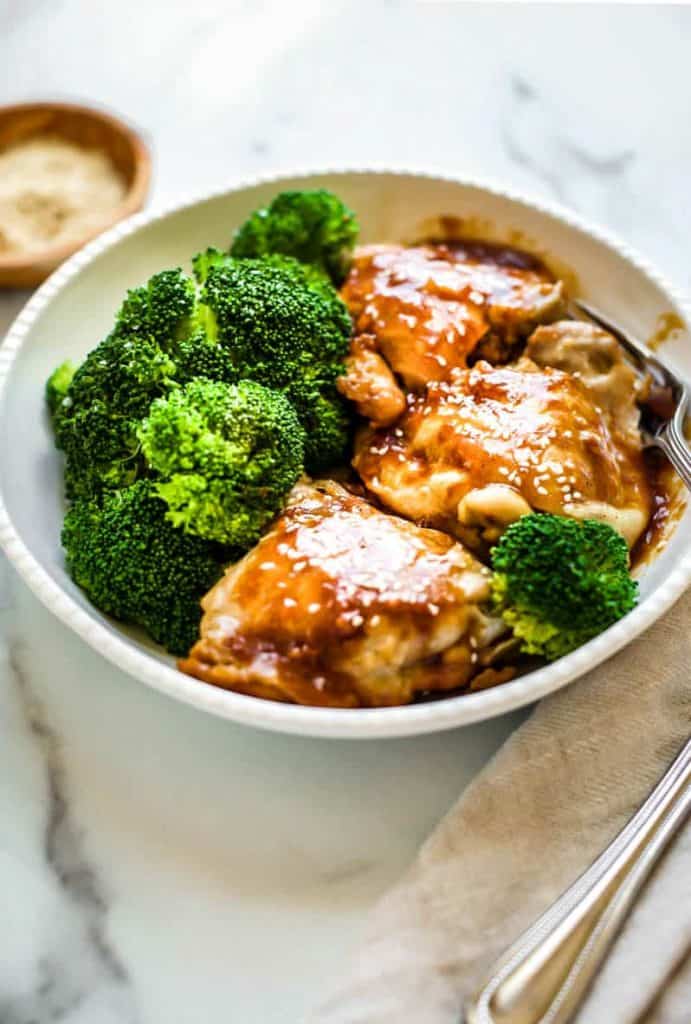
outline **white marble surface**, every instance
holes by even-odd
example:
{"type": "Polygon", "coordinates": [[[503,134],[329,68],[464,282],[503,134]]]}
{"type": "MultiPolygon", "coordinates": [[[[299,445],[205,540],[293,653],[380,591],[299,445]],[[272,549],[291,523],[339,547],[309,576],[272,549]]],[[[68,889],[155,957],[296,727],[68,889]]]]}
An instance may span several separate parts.
{"type": "MultiPolygon", "coordinates": [[[[4,565],[0,617],[0,883],[3,939],[0,945],[0,1023],[5,1024],[192,1024],[213,1018],[248,1024],[285,1024],[299,1020],[355,943],[366,908],[409,862],[421,840],[513,725],[513,719],[435,737],[373,743],[327,742],[265,735],[208,718],[151,693],[98,658],[45,612],[4,565]]],[[[146,132],[156,154],[154,205],[266,169],[370,162],[413,163],[508,180],[517,188],[564,202],[611,227],[657,262],[682,288],[691,289],[689,173],[691,169],[691,8],[503,6],[431,2],[167,2],[94,4],[83,0],[0,0],[0,101],[58,95],[105,104],[125,113],[146,132]]],[[[0,330],[8,324],[26,296],[0,297],[0,330]]]]}

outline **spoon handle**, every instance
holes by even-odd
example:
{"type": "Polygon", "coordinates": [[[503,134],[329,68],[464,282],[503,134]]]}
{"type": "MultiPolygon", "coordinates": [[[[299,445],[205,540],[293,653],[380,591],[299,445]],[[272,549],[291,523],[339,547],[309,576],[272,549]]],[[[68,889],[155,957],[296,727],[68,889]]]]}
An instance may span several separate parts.
{"type": "Polygon", "coordinates": [[[493,967],[487,979],[465,1009],[467,1024],[566,1024],[579,1007],[587,990],[652,868],[691,810],[691,739],[684,747],[643,805],[599,858],[508,951],[493,967]]]}

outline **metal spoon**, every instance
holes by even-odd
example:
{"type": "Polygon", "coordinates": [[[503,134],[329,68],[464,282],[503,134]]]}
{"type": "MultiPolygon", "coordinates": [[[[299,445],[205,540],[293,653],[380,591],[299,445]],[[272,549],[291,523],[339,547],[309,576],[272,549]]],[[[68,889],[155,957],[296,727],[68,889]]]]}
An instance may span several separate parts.
{"type": "MultiPolygon", "coordinates": [[[[599,858],[500,959],[465,1010],[467,1024],[563,1024],[572,1019],[653,866],[691,812],[691,739],[634,817],[599,858]]],[[[616,337],[641,373],[646,374],[651,382],[649,397],[641,412],[641,427],[645,443],[662,449],[687,487],[691,490],[691,454],[684,438],[684,424],[689,402],[688,386],[641,344],[591,305],[579,300],[574,303],[578,311],[616,337]]]]}
{"type": "Polygon", "coordinates": [[[495,965],[475,996],[465,1007],[466,1024],[566,1024],[574,1015],[652,868],[669,842],[686,820],[691,810],[691,739],[685,746],[643,805],[602,855],[508,951],[495,965]]]}

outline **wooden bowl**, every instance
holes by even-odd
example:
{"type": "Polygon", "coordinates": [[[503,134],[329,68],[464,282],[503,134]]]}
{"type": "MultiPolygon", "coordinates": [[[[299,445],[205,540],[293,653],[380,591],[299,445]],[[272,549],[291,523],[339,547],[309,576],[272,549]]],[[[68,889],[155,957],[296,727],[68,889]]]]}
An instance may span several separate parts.
{"type": "Polygon", "coordinates": [[[0,253],[0,287],[32,287],[41,283],[61,263],[94,237],[111,226],[141,209],[147,196],[151,173],[150,155],[144,142],[131,128],[115,117],[101,111],[73,104],[35,102],[0,107],[0,151],[8,146],[36,135],[51,134],[88,148],[100,148],[110,159],[125,181],[127,191],[122,202],[112,209],[100,227],[78,240],[45,247],[29,253],[0,253]]]}

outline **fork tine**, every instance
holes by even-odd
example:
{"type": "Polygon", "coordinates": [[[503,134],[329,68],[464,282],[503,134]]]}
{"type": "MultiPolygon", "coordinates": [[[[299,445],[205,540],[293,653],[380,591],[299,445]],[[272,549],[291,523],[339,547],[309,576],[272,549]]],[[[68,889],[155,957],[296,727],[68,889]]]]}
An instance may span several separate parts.
{"type": "Polygon", "coordinates": [[[642,343],[636,340],[617,324],[606,317],[596,308],[580,299],[573,299],[573,304],[577,309],[592,321],[614,336],[630,354],[634,356],[643,368],[647,368],[649,361],[654,358],[650,350],[642,343]]]}
{"type": "Polygon", "coordinates": [[[588,303],[573,299],[571,306],[615,337],[653,383],[645,404],[663,421],[657,426],[644,430],[652,442],[662,449],[687,488],[691,491],[691,453],[685,439],[683,426],[689,399],[689,393],[685,382],[659,361],[649,349],[603,315],[588,303]],[[666,404],[667,409],[655,409],[655,402],[666,404]]]}
{"type": "Polygon", "coordinates": [[[587,318],[613,335],[633,358],[641,371],[649,376],[655,385],[660,388],[671,388],[676,398],[686,386],[670,368],[660,361],[650,349],[613,321],[601,313],[599,309],[580,299],[575,299],[571,303],[572,307],[583,313],[587,318]]]}

